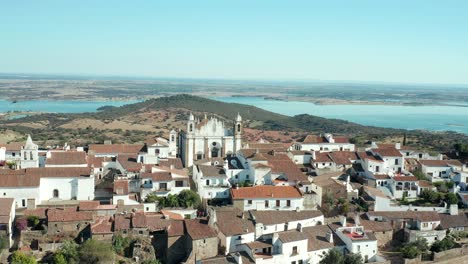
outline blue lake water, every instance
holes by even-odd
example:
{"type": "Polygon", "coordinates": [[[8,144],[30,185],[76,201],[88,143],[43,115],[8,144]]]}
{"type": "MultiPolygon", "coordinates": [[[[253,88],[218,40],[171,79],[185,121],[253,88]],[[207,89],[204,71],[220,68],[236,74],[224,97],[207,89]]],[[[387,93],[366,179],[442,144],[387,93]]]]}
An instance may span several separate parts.
{"type": "Polygon", "coordinates": [[[421,129],[435,131],[445,131],[449,130],[468,134],[468,107],[459,106],[413,106],[391,105],[318,105],[306,102],[289,102],[273,100],[266,100],[261,97],[217,97],[213,99],[225,102],[246,104],[255,106],[269,111],[291,116],[302,114],[309,114],[322,117],[341,119],[365,125],[384,127],[408,129],[421,129]]]}
{"type": "Polygon", "coordinates": [[[50,113],[70,113],[91,112],[95,112],[99,107],[106,106],[121,106],[123,105],[138,102],[136,101],[75,101],[71,100],[59,101],[49,101],[45,100],[37,101],[18,101],[17,103],[13,103],[9,101],[4,100],[0,100],[0,112],[17,111],[49,112],[50,113]]]}

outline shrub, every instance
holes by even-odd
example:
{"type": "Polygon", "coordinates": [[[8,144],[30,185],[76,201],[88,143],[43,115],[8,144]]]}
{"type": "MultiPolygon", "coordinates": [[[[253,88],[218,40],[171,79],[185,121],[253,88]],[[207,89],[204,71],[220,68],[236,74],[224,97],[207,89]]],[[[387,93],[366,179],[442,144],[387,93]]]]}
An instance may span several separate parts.
{"type": "Polygon", "coordinates": [[[11,259],[11,264],[36,264],[37,262],[35,258],[31,256],[29,256],[24,253],[19,251],[15,251],[12,256],[11,259]]]}
{"type": "Polygon", "coordinates": [[[431,247],[431,251],[438,252],[445,251],[454,248],[456,245],[452,238],[447,237],[442,240],[434,242],[432,246],[431,247]]]}
{"type": "Polygon", "coordinates": [[[39,217],[32,215],[30,216],[28,216],[27,221],[28,221],[28,225],[31,227],[36,227],[40,222],[39,217]]]}

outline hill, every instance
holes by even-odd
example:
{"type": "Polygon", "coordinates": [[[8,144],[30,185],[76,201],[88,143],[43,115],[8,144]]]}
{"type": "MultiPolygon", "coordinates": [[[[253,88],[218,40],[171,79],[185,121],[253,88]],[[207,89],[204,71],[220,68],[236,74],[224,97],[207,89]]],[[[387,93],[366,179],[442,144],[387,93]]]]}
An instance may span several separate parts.
{"type": "Polygon", "coordinates": [[[0,121],[3,126],[19,133],[31,133],[42,141],[53,140],[55,136],[61,141],[71,141],[75,140],[77,144],[101,142],[105,139],[112,139],[116,141],[134,142],[144,140],[147,136],[162,135],[172,128],[184,128],[188,113],[192,112],[200,117],[205,113],[212,114],[231,122],[239,112],[245,121],[245,126],[256,131],[272,130],[287,133],[296,132],[295,139],[308,133],[321,133],[325,132],[348,135],[358,144],[364,144],[367,140],[390,141],[401,141],[406,133],[408,144],[438,150],[448,150],[457,142],[468,142],[468,136],[451,132],[433,132],[385,128],[365,126],[350,122],[336,119],[330,119],[304,114],[291,117],[271,112],[252,106],[234,103],[226,103],[192,95],[182,94],[168,97],[162,97],[119,107],[101,107],[99,112],[91,113],[69,114],[41,114],[13,120],[0,121]]]}

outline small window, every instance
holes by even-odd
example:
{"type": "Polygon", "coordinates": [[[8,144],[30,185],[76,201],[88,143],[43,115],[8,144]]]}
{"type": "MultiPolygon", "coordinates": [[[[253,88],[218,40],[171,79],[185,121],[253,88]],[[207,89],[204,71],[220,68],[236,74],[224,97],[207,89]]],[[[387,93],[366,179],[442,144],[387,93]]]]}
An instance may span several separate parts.
{"type": "Polygon", "coordinates": [[[252,200],[248,200],[248,204],[251,205],[252,205],[252,200]]]}
{"type": "Polygon", "coordinates": [[[141,234],[142,236],[143,232],[142,229],[141,231],[140,229],[139,234],[141,234]]]}
{"type": "Polygon", "coordinates": [[[176,181],[175,183],[176,187],[183,187],[183,181],[176,181]]]}
{"type": "Polygon", "coordinates": [[[276,207],[280,207],[280,200],[276,200],[276,207]]]}
{"type": "Polygon", "coordinates": [[[292,254],[298,254],[298,251],[297,246],[293,246],[292,252],[294,253],[292,254]]]}
{"type": "Polygon", "coordinates": [[[268,208],[269,206],[269,201],[267,200],[265,200],[265,208],[268,208]]]}
{"type": "Polygon", "coordinates": [[[22,207],[25,207],[26,205],[26,200],[24,199],[22,199],[22,207]]]}
{"type": "Polygon", "coordinates": [[[290,207],[291,205],[291,200],[287,200],[287,206],[290,207]]]}

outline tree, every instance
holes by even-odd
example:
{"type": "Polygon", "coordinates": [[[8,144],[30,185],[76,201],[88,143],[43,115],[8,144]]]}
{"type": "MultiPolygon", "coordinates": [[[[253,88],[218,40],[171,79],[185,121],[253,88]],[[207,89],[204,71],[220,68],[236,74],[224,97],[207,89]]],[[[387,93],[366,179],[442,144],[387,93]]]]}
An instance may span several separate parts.
{"type": "Polygon", "coordinates": [[[130,238],[126,237],[125,238],[123,237],[119,234],[118,234],[114,236],[113,243],[113,247],[115,252],[120,255],[125,256],[125,253],[128,248],[131,244],[130,238]]]}
{"type": "Polygon", "coordinates": [[[455,243],[452,238],[447,237],[442,240],[434,242],[432,246],[431,247],[431,251],[438,252],[445,251],[454,248],[456,244],[455,243]]]}
{"type": "Polygon", "coordinates": [[[441,196],[440,193],[431,190],[423,189],[425,190],[421,191],[420,197],[425,200],[431,203],[435,203],[439,202],[441,196]]]}
{"type": "Polygon", "coordinates": [[[68,264],[68,263],[65,257],[62,253],[58,252],[59,253],[54,254],[53,260],[53,264],[68,264]]]}
{"type": "Polygon", "coordinates": [[[416,170],[412,172],[415,177],[419,180],[427,180],[427,176],[424,174],[420,168],[417,168],[416,170]]]}
{"type": "Polygon", "coordinates": [[[73,241],[65,241],[57,252],[63,255],[67,262],[71,264],[78,263],[79,259],[79,254],[78,250],[79,246],[73,241]]]}
{"type": "Polygon", "coordinates": [[[454,187],[454,182],[450,181],[446,181],[448,182],[445,182],[445,186],[448,187],[446,188],[450,190],[451,189],[454,187]]]}
{"type": "Polygon", "coordinates": [[[404,258],[408,258],[411,259],[415,258],[419,255],[421,254],[421,253],[416,246],[412,245],[407,245],[401,248],[401,252],[404,258]]]}
{"type": "Polygon", "coordinates": [[[318,263],[323,264],[343,264],[345,263],[345,259],[342,253],[338,250],[334,248],[324,253],[320,262],[318,263]]]}
{"type": "Polygon", "coordinates": [[[146,202],[149,203],[153,203],[159,200],[157,199],[159,198],[155,193],[151,193],[147,195],[146,198],[146,202]]]}
{"type": "Polygon", "coordinates": [[[448,193],[447,195],[446,193],[445,200],[446,202],[451,205],[452,204],[458,204],[458,198],[456,194],[452,193],[448,193]]]}
{"type": "Polygon", "coordinates": [[[94,264],[106,262],[112,263],[114,259],[114,254],[112,244],[90,239],[83,243],[79,249],[79,256],[80,262],[94,264]]]}
{"type": "Polygon", "coordinates": [[[350,253],[345,256],[344,264],[362,264],[363,262],[363,260],[361,254],[357,253],[358,254],[352,253],[350,253]]]}
{"type": "Polygon", "coordinates": [[[4,235],[5,234],[0,234],[0,252],[4,249],[5,249],[9,248],[9,240],[8,236],[4,235]]]}
{"type": "Polygon", "coordinates": [[[33,215],[29,215],[27,219],[29,226],[33,227],[33,228],[37,226],[40,222],[39,217],[33,215]]]}
{"type": "Polygon", "coordinates": [[[36,264],[37,262],[35,258],[31,256],[29,256],[24,253],[20,251],[15,251],[12,256],[11,259],[11,264],[36,264]]]}
{"type": "Polygon", "coordinates": [[[189,207],[198,208],[201,203],[201,200],[199,195],[195,192],[191,190],[184,190],[179,193],[178,197],[180,201],[180,204],[186,207],[189,207]]]}

